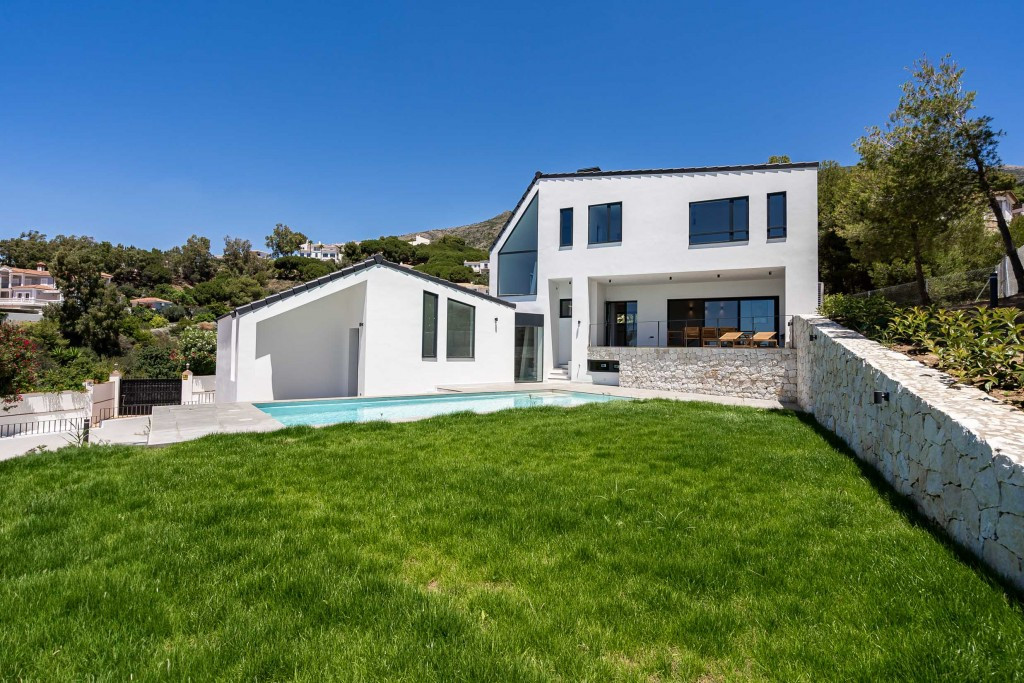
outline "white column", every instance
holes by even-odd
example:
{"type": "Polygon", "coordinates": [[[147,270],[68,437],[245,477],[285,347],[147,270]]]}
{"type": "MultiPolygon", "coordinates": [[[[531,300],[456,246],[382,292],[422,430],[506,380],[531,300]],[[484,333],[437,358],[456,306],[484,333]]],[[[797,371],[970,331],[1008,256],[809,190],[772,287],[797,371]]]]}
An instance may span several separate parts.
{"type": "Polygon", "coordinates": [[[181,376],[181,404],[184,405],[191,403],[193,399],[193,374],[187,367],[181,376]]]}

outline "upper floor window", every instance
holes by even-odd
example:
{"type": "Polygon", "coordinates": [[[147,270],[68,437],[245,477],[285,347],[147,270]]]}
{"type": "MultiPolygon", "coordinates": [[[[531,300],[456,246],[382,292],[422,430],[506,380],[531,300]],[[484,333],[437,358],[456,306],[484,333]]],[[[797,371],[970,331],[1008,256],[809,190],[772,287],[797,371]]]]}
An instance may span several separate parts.
{"type": "Polygon", "coordinates": [[[538,218],[537,195],[535,195],[512,230],[498,253],[498,296],[536,295],[537,290],[537,242],[538,218]]]}
{"type": "Polygon", "coordinates": [[[738,241],[747,241],[749,237],[749,200],[747,196],[727,199],[694,202],[689,205],[690,219],[689,240],[690,244],[705,244],[738,241]]]}
{"type": "Polygon", "coordinates": [[[622,242],[622,202],[607,204],[589,206],[589,244],[595,244],[622,242]]]}
{"type": "Polygon", "coordinates": [[[560,247],[572,246],[573,242],[573,208],[564,208],[560,210],[560,247]]]}
{"type": "Polygon", "coordinates": [[[787,200],[785,192],[767,194],[767,199],[768,207],[767,211],[768,225],[768,238],[785,238],[787,233],[787,200]]]}

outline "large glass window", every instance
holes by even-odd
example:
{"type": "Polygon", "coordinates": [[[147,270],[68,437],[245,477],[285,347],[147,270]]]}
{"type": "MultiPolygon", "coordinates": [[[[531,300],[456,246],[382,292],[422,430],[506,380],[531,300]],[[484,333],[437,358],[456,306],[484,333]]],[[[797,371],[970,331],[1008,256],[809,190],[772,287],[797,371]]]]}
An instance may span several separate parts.
{"type": "Polygon", "coordinates": [[[538,219],[537,194],[523,213],[498,253],[498,296],[535,295],[537,286],[537,241],[538,219]]]}
{"type": "Polygon", "coordinates": [[[423,293],[422,326],[422,341],[421,345],[423,358],[433,359],[437,357],[437,333],[438,311],[438,295],[427,292],[423,293]]]}
{"type": "Polygon", "coordinates": [[[573,242],[573,208],[564,208],[560,210],[560,247],[572,246],[573,242]]]}
{"type": "Polygon", "coordinates": [[[450,359],[456,358],[470,359],[474,358],[475,344],[475,307],[452,299],[447,299],[447,345],[446,356],[450,359]]]}
{"type": "Polygon", "coordinates": [[[767,195],[768,211],[768,238],[782,238],[786,237],[787,231],[787,201],[785,192],[773,193],[767,195]]]}
{"type": "Polygon", "coordinates": [[[689,244],[704,244],[720,242],[745,241],[749,239],[749,201],[747,197],[735,198],[691,203],[689,207],[690,216],[689,244]]]}
{"type": "Polygon", "coordinates": [[[619,203],[595,205],[589,207],[589,244],[595,244],[621,242],[622,236],[622,205],[620,201],[619,203]]]}

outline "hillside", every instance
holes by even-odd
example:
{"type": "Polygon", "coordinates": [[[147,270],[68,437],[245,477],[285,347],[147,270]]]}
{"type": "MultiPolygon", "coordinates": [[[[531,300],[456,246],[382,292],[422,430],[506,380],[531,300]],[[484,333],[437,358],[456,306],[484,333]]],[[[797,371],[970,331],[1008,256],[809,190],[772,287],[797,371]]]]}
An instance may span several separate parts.
{"type": "Polygon", "coordinates": [[[501,213],[494,217],[480,222],[461,226],[439,229],[426,230],[400,235],[401,240],[410,240],[418,234],[433,240],[437,239],[445,235],[452,235],[463,238],[469,246],[487,251],[512,213],[507,211],[501,213]]]}
{"type": "Polygon", "coordinates": [[[1016,184],[1019,186],[1024,187],[1024,166],[1014,165],[1004,165],[999,169],[1013,176],[1016,180],[1016,184]]]}

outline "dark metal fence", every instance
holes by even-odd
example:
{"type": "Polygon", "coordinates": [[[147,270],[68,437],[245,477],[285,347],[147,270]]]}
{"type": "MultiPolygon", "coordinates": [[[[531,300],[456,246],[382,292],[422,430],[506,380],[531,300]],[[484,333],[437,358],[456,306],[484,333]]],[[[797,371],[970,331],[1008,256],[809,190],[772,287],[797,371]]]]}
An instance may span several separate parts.
{"type": "Polygon", "coordinates": [[[63,418],[47,420],[16,423],[0,424],[0,438],[19,436],[67,433],[88,433],[90,418],[80,417],[78,418],[63,418]]]}
{"type": "Polygon", "coordinates": [[[164,405],[181,405],[181,379],[122,379],[120,383],[120,403],[122,415],[146,415],[151,414],[153,406],[164,405]]]}

